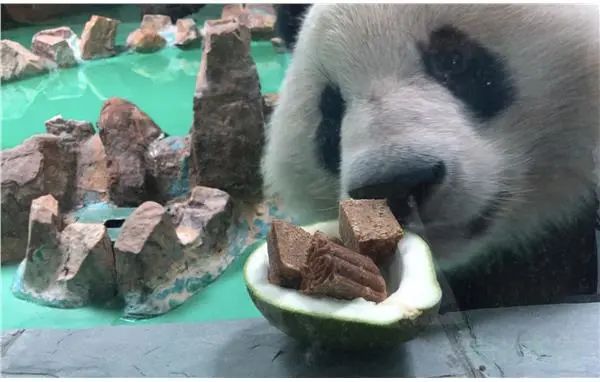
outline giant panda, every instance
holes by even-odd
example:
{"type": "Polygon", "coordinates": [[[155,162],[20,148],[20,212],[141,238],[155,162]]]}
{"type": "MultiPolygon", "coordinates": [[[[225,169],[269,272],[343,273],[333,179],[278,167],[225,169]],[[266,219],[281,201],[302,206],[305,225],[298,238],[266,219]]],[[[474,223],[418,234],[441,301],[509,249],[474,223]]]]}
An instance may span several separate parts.
{"type": "Polygon", "coordinates": [[[283,33],[293,51],[290,64],[280,90],[279,99],[267,127],[262,169],[266,195],[279,197],[284,209],[301,222],[337,218],[337,201],[346,198],[387,198],[398,220],[409,230],[418,219],[457,309],[467,309],[574,301],[572,297],[597,294],[598,265],[595,233],[598,177],[595,166],[599,143],[599,11],[596,5],[436,4],[315,4],[277,7],[286,23],[301,14],[298,33],[283,33]]]}

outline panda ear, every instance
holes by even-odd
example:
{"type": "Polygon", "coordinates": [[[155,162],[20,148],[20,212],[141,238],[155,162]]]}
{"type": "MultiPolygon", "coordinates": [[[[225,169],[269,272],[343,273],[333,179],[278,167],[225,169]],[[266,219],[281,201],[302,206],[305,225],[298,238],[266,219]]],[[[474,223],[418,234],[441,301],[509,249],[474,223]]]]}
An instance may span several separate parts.
{"type": "Polygon", "coordinates": [[[302,24],[303,18],[312,4],[275,4],[276,12],[276,23],[275,27],[277,35],[283,40],[287,49],[292,50],[294,48],[299,30],[302,24]]]}

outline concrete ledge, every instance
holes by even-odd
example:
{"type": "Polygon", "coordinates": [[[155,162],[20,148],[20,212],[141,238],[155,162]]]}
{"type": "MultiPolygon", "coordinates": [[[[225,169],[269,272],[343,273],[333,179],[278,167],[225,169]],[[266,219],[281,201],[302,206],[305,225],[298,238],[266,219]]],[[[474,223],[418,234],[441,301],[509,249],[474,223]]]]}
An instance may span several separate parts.
{"type": "Polygon", "coordinates": [[[2,376],[92,377],[395,377],[489,376],[494,377],[600,377],[600,302],[554,305],[472,311],[463,314],[453,313],[441,316],[438,324],[425,334],[386,354],[324,354],[315,349],[303,348],[261,319],[197,324],[182,324],[106,327],[81,330],[30,330],[2,333],[2,376]]]}

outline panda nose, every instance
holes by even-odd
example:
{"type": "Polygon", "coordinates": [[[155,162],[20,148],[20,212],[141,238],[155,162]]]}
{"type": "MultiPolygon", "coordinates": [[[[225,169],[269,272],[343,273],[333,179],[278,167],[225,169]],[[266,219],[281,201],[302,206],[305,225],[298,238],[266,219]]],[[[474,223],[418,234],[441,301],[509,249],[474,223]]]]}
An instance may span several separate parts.
{"type": "Polygon", "coordinates": [[[405,161],[391,171],[381,174],[376,178],[369,180],[366,184],[362,184],[349,190],[349,196],[354,199],[387,199],[391,201],[397,199],[406,199],[409,195],[413,195],[419,204],[423,200],[434,185],[442,183],[446,175],[446,167],[444,162],[436,158],[426,157],[417,157],[409,161],[405,161]]]}

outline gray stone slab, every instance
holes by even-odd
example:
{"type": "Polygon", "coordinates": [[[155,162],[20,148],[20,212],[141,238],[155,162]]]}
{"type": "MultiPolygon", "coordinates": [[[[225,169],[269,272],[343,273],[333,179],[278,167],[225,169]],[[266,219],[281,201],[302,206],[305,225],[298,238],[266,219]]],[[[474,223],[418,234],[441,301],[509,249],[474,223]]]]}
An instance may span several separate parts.
{"type": "Polygon", "coordinates": [[[488,376],[531,377],[600,377],[600,303],[587,303],[585,304],[571,304],[474,311],[465,313],[466,327],[461,328],[459,336],[470,359],[480,359],[486,366],[488,376]]]}
{"type": "Polygon", "coordinates": [[[2,371],[3,376],[114,377],[385,377],[498,376],[516,377],[598,376],[600,363],[598,322],[600,303],[589,303],[475,311],[464,314],[445,314],[438,324],[422,336],[384,354],[331,354],[300,346],[261,319],[198,324],[180,324],[108,327],[71,331],[49,330],[26,330],[16,338],[3,356],[2,371]]]}

